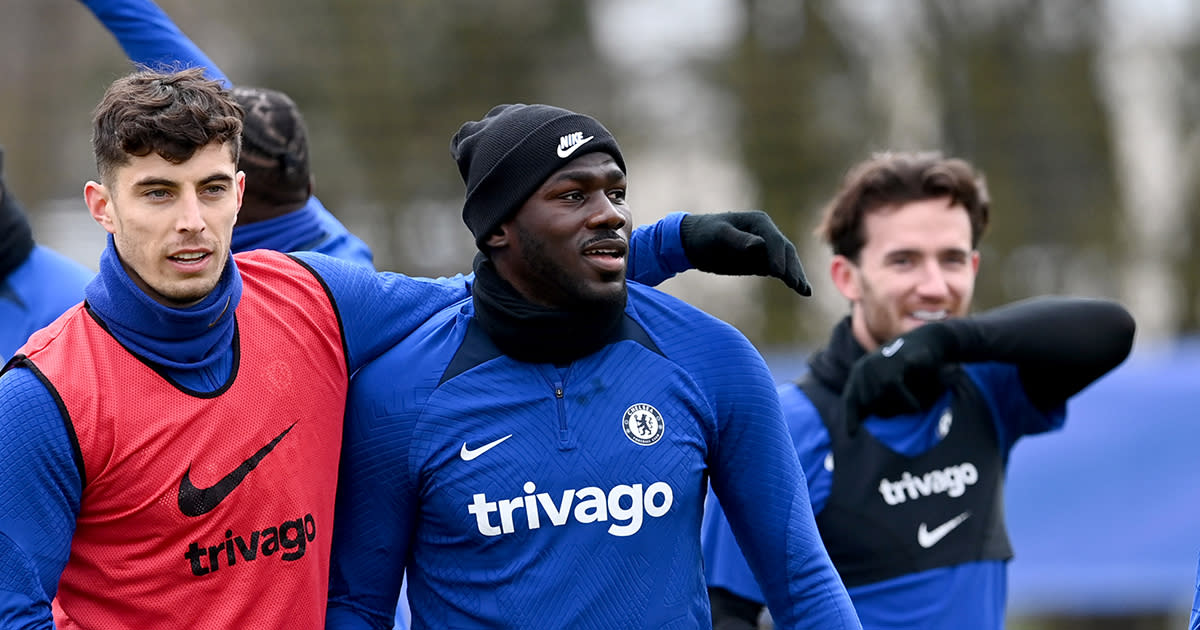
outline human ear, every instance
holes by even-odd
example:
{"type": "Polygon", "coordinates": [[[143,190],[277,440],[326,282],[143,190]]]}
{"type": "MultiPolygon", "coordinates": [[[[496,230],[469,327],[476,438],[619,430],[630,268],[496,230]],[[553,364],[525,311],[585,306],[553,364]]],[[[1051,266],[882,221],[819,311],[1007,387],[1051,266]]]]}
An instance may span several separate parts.
{"type": "Polygon", "coordinates": [[[511,223],[507,222],[502,224],[492,231],[483,243],[492,249],[496,249],[506,247],[510,241],[509,235],[511,230],[511,223]]]}
{"type": "Polygon", "coordinates": [[[848,258],[842,255],[834,255],[830,269],[832,281],[841,294],[849,301],[854,302],[860,299],[861,293],[860,270],[856,264],[848,258]]]}
{"type": "Polygon", "coordinates": [[[93,219],[109,233],[115,234],[116,230],[115,220],[111,213],[113,207],[110,190],[102,184],[89,180],[85,185],[84,195],[86,204],[93,219]]]}

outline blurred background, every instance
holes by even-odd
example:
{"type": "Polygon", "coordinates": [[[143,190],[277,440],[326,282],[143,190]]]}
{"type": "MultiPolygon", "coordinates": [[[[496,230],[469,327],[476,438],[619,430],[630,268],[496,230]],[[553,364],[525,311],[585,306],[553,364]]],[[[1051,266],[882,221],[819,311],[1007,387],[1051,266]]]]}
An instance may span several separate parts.
{"type": "MultiPolygon", "coordinates": [[[[1009,594],[1011,629],[1121,628],[1134,630],[1184,627],[1194,591],[1200,536],[1200,482],[1189,464],[1200,437],[1195,411],[1200,405],[1200,181],[1200,4],[1186,0],[809,0],[255,0],[158,0],[160,4],[234,82],[284,90],[298,102],[309,124],[317,196],[375,251],[377,267],[418,275],[447,275],[468,270],[474,246],[459,217],[463,185],[448,152],[449,138],[463,121],[477,119],[498,102],[545,102],[594,115],[620,140],[630,172],[629,198],[638,224],[674,211],[767,210],[799,246],[816,295],[802,300],[774,280],[721,278],[691,271],[662,287],[736,325],[763,351],[780,381],[799,375],[803,356],[820,345],[846,308],[828,279],[828,256],[811,235],[821,207],[848,166],[877,150],[936,149],[971,161],[986,173],[993,200],[993,224],[983,242],[976,310],[1043,293],[1118,298],[1134,312],[1139,328],[1135,352],[1127,363],[1078,397],[1065,431],[1027,440],[1014,453],[1008,483],[1010,532],[1016,550],[1009,594]]],[[[107,84],[131,68],[113,39],[76,0],[0,0],[0,143],[7,147],[6,182],[27,207],[38,240],[95,269],[104,238],[82,205],[82,185],[96,174],[89,142],[91,111],[107,84]]]]}

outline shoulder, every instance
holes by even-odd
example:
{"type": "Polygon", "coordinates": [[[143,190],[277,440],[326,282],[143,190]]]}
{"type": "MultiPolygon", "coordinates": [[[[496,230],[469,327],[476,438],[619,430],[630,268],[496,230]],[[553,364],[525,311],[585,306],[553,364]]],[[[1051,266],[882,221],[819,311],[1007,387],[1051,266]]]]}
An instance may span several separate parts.
{"type": "Polygon", "coordinates": [[[91,270],[59,253],[41,245],[36,245],[26,260],[10,274],[5,283],[26,305],[30,311],[39,316],[50,316],[42,325],[50,321],[68,307],[83,300],[85,288],[95,274],[91,270]]]}
{"type": "Polygon", "coordinates": [[[730,345],[743,348],[753,349],[746,337],[733,326],[680,299],[653,288],[629,281],[629,312],[634,319],[643,325],[655,340],[688,347],[707,344],[730,345]]]}
{"type": "Polygon", "coordinates": [[[790,435],[798,451],[812,450],[829,447],[830,441],[829,436],[819,412],[814,404],[796,382],[788,382],[777,385],[777,392],[779,396],[783,413],[790,435]]]}
{"type": "Polygon", "coordinates": [[[42,245],[36,245],[30,255],[29,262],[45,272],[54,274],[55,278],[58,283],[81,288],[95,275],[90,269],[60,253],[42,245]]]}
{"type": "Polygon", "coordinates": [[[347,446],[353,444],[357,448],[379,448],[392,449],[402,441],[406,443],[430,400],[442,388],[447,371],[463,343],[471,319],[465,312],[469,299],[437,312],[412,333],[353,374],[348,395],[345,433],[347,446]]]}
{"type": "Polygon", "coordinates": [[[401,392],[419,387],[427,393],[439,386],[443,374],[462,346],[470,324],[472,312],[470,298],[466,298],[437,312],[409,335],[362,368],[352,377],[351,396],[356,399],[376,399],[390,396],[389,392],[401,392]]]}

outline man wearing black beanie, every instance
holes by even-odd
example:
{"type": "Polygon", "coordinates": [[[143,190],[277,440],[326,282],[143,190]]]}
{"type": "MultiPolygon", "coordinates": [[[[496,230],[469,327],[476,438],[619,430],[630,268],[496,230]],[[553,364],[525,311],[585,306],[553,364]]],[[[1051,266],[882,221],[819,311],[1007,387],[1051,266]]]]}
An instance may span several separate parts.
{"type": "Polygon", "coordinates": [[[0,363],[8,359],[32,333],[49,324],[66,310],[83,299],[85,286],[94,274],[87,268],[48,248],[35,243],[29,223],[18,201],[5,184],[3,177],[4,152],[0,147],[0,363]]]}
{"type": "Polygon", "coordinates": [[[414,628],[473,627],[504,628],[705,628],[712,624],[700,553],[699,525],[708,479],[729,510],[731,520],[781,628],[860,629],[848,596],[822,547],[770,374],[761,356],[737,330],[693,307],[625,277],[632,214],[626,202],[626,166],[616,141],[604,126],[588,116],[545,105],[502,105],[460,128],[450,145],[467,189],[462,216],[480,248],[472,297],[444,310],[356,376],[349,399],[332,557],[327,629],[387,625],[405,574],[414,628]]]}

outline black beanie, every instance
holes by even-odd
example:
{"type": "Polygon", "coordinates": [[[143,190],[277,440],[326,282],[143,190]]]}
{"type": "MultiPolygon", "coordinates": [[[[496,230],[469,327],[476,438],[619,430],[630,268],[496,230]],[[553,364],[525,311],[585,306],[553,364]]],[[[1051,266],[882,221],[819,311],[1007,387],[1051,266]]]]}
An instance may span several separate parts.
{"type": "Polygon", "coordinates": [[[604,152],[611,155],[621,170],[625,172],[625,165],[617,142],[606,128],[592,117],[547,105],[506,104],[493,107],[482,120],[465,122],[452,138],[450,148],[466,187],[466,197],[463,208],[463,219],[480,246],[496,227],[512,216],[549,176],[572,160],[589,153],[604,152]]]}
{"type": "Polygon", "coordinates": [[[3,177],[3,165],[4,151],[0,146],[0,284],[15,269],[26,261],[35,244],[30,226],[15,196],[6,188],[3,177]]]}

